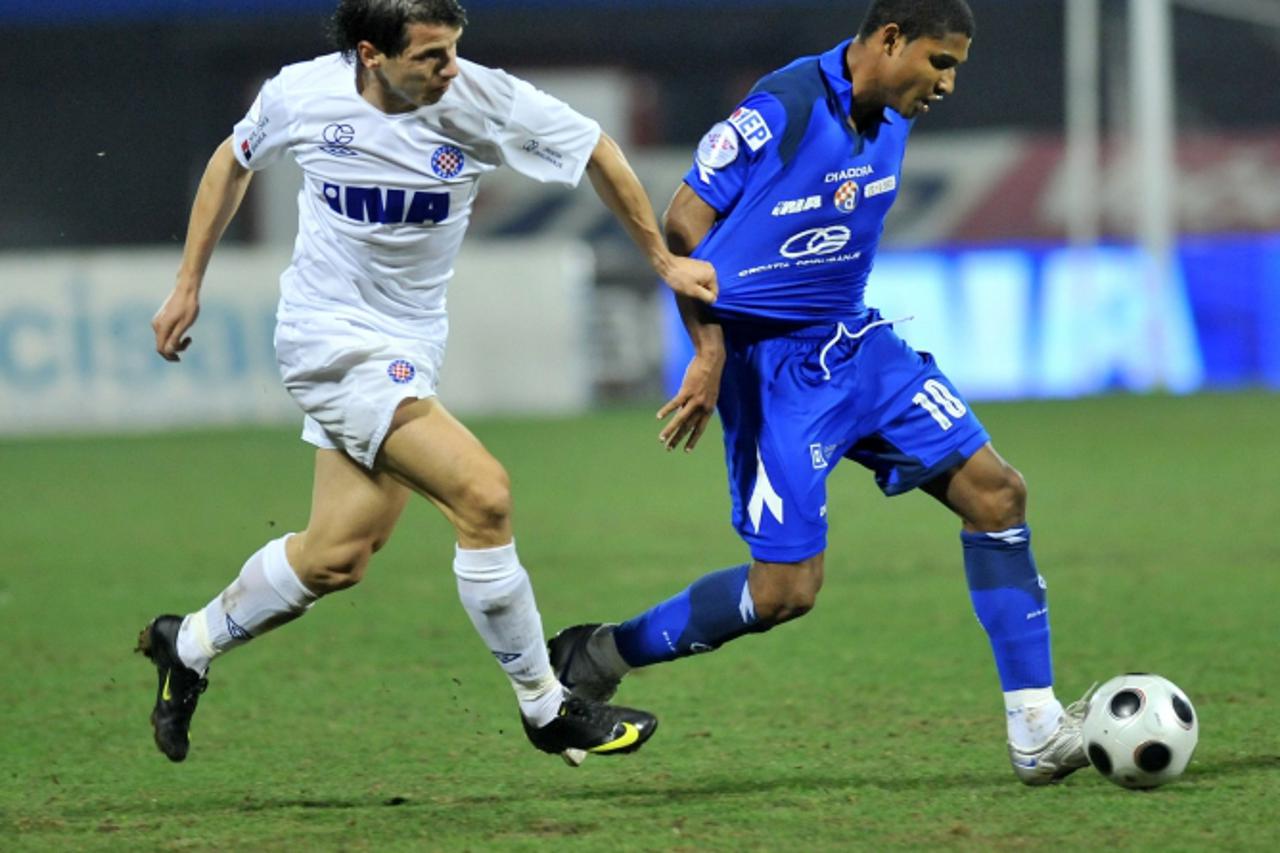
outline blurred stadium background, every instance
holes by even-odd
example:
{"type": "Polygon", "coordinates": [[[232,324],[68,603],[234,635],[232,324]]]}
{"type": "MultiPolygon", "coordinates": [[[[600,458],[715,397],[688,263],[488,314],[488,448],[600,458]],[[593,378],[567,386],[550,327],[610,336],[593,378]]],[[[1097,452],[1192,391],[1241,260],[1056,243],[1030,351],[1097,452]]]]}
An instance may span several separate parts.
{"type": "MultiPolygon", "coordinates": [[[[1280,107],[1273,70],[1280,65],[1280,3],[1275,0],[972,0],[980,29],[956,96],[918,124],[869,298],[889,315],[914,314],[901,331],[917,346],[936,352],[960,387],[976,399],[1068,397],[1106,392],[1280,387],[1280,107]]],[[[25,48],[0,81],[8,124],[0,139],[4,171],[0,226],[0,434],[131,429],[215,423],[297,423],[296,411],[279,386],[270,341],[277,277],[291,250],[298,176],[291,163],[259,174],[212,267],[194,349],[183,368],[166,365],[153,354],[148,321],[173,279],[190,202],[206,159],[275,68],[328,50],[323,28],[332,0],[2,0],[0,39],[25,48]]],[[[572,413],[610,402],[655,399],[684,366],[684,345],[667,298],[589,188],[568,192],[499,173],[483,182],[472,233],[451,292],[454,328],[442,397],[462,413],[572,413]]],[[[471,0],[463,55],[525,76],[596,118],[624,145],[660,211],[677,185],[700,135],[728,112],[758,76],[802,54],[819,52],[854,31],[867,3],[794,0],[471,0]]]]}
{"type": "MultiPolygon", "coordinates": [[[[1276,850],[1280,742],[1275,724],[1280,587],[1274,495],[1280,494],[1275,408],[1280,372],[1280,0],[972,0],[980,31],[955,95],[918,124],[869,295],[916,345],[933,351],[971,399],[1025,401],[980,406],[981,417],[1032,484],[1038,557],[1051,581],[1060,697],[1122,670],[1156,670],[1190,690],[1204,727],[1188,780],[1154,795],[1127,796],[1091,772],[1030,796],[1009,775],[989,649],[965,601],[952,523],[923,495],[884,502],[859,471],[832,478],[832,556],[821,605],[801,624],[626,684],[623,698],[663,715],[663,733],[634,760],[595,762],[576,774],[522,744],[508,689],[456,602],[446,521],[422,502],[410,507],[371,581],[260,645],[219,662],[189,762],[171,767],[149,744],[150,667],[128,652],[136,629],[160,607],[197,607],[262,540],[304,525],[312,454],[296,438],[300,416],[280,386],[271,345],[278,280],[294,234],[297,174],[283,163],[259,175],[211,268],[194,347],[179,366],[156,357],[148,322],[173,282],[192,194],[209,155],[278,66],[324,52],[329,0],[0,0],[0,40],[11,49],[0,83],[0,507],[0,850],[530,850],[1072,850],[1099,838],[1115,850],[1276,850]]],[[[453,326],[442,394],[512,471],[523,558],[535,573],[545,628],[629,614],[742,553],[729,525],[717,436],[691,457],[661,454],[649,408],[685,363],[668,298],[589,188],[551,189],[499,172],[482,183],[474,226],[451,290],[453,326]]],[[[594,116],[624,144],[660,210],[684,174],[697,141],[764,72],[851,34],[867,0],[470,0],[464,55],[524,75],[594,116]]]]}

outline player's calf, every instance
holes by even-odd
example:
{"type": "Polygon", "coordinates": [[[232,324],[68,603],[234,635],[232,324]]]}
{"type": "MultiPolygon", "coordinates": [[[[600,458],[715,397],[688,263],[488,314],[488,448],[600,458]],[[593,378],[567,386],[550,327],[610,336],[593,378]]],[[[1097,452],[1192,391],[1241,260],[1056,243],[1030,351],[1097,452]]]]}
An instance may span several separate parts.
{"type": "MultiPolygon", "coordinates": [[[[616,659],[629,668],[643,666],[710,651],[744,634],[769,630],[776,618],[788,611],[798,614],[805,602],[791,599],[770,609],[770,622],[760,619],[751,583],[752,569],[746,564],[707,574],[673,597],[620,624],[609,633],[617,652],[616,659]]],[[[619,679],[622,673],[614,673],[619,679]]]]}
{"type": "Polygon", "coordinates": [[[203,608],[184,619],[176,640],[177,652],[185,665],[200,673],[205,671],[212,659],[301,616],[319,596],[305,585],[289,561],[286,544],[290,537],[285,536],[268,543],[246,561],[236,579],[203,608]]]}

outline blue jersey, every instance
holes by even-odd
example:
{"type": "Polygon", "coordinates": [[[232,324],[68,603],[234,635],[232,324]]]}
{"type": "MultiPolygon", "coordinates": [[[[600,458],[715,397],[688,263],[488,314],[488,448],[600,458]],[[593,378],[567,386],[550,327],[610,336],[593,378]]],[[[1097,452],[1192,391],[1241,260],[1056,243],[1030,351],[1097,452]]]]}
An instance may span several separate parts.
{"type": "Polygon", "coordinates": [[[810,324],[863,318],[867,312],[863,297],[886,216],[894,200],[911,122],[886,107],[883,122],[861,135],[851,124],[853,92],[845,70],[849,40],[821,55],[802,58],[760,80],[733,114],[705,135],[684,182],[721,215],[692,255],[715,265],[721,292],[711,311],[717,319],[810,324]]]}

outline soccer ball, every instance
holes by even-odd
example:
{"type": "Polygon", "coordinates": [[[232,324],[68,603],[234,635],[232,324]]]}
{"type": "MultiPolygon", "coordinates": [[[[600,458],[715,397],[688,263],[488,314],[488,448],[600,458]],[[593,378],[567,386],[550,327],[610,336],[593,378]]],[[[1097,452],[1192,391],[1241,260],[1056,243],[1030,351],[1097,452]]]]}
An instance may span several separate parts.
{"type": "Polygon", "coordinates": [[[1104,683],[1091,697],[1082,728],[1084,746],[1090,762],[1106,778],[1126,788],[1155,788],[1181,776],[1198,743],[1198,720],[1193,707],[1183,691],[1167,679],[1153,674],[1132,673],[1116,677],[1104,683]]]}

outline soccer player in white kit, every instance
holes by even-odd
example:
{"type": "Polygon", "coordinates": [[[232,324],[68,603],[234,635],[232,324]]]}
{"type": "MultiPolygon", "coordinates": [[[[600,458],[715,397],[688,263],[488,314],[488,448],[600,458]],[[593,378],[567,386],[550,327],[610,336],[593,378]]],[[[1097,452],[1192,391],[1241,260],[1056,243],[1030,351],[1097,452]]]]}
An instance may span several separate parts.
{"type": "Polygon", "coordinates": [[[436,505],[456,529],[455,574],[460,598],[477,630],[513,684],[527,735],[536,747],[577,764],[585,754],[633,752],[651,736],[658,721],[647,713],[572,697],[551,671],[532,587],[514,549],[508,476],[502,466],[435,396],[447,331],[445,293],[481,175],[503,164],[540,181],[576,186],[584,172],[659,274],[677,293],[711,302],[717,293],[714,269],[704,262],[673,256],[666,248],[647,197],[617,145],[592,121],[517,77],[458,58],[457,48],[467,16],[456,0],[341,0],[332,21],[340,52],[286,67],[264,85],[249,112],[213,154],[196,194],[176,286],[152,321],[158,353],[178,362],[199,311],[199,290],[214,247],[238,208],[254,171],[291,152],[306,174],[298,197],[299,231],[291,264],[282,276],[275,344],[283,382],[305,413],[303,438],[317,447],[311,513],[306,529],[274,539],[249,558],[234,581],[200,611],[156,617],[140,634],[138,647],[157,666],[158,686],[152,721],[157,746],[174,762],[188,755],[190,722],[213,658],[305,613],[318,598],[358,583],[372,555],[386,542],[411,494],[418,493],[436,505]]]}

